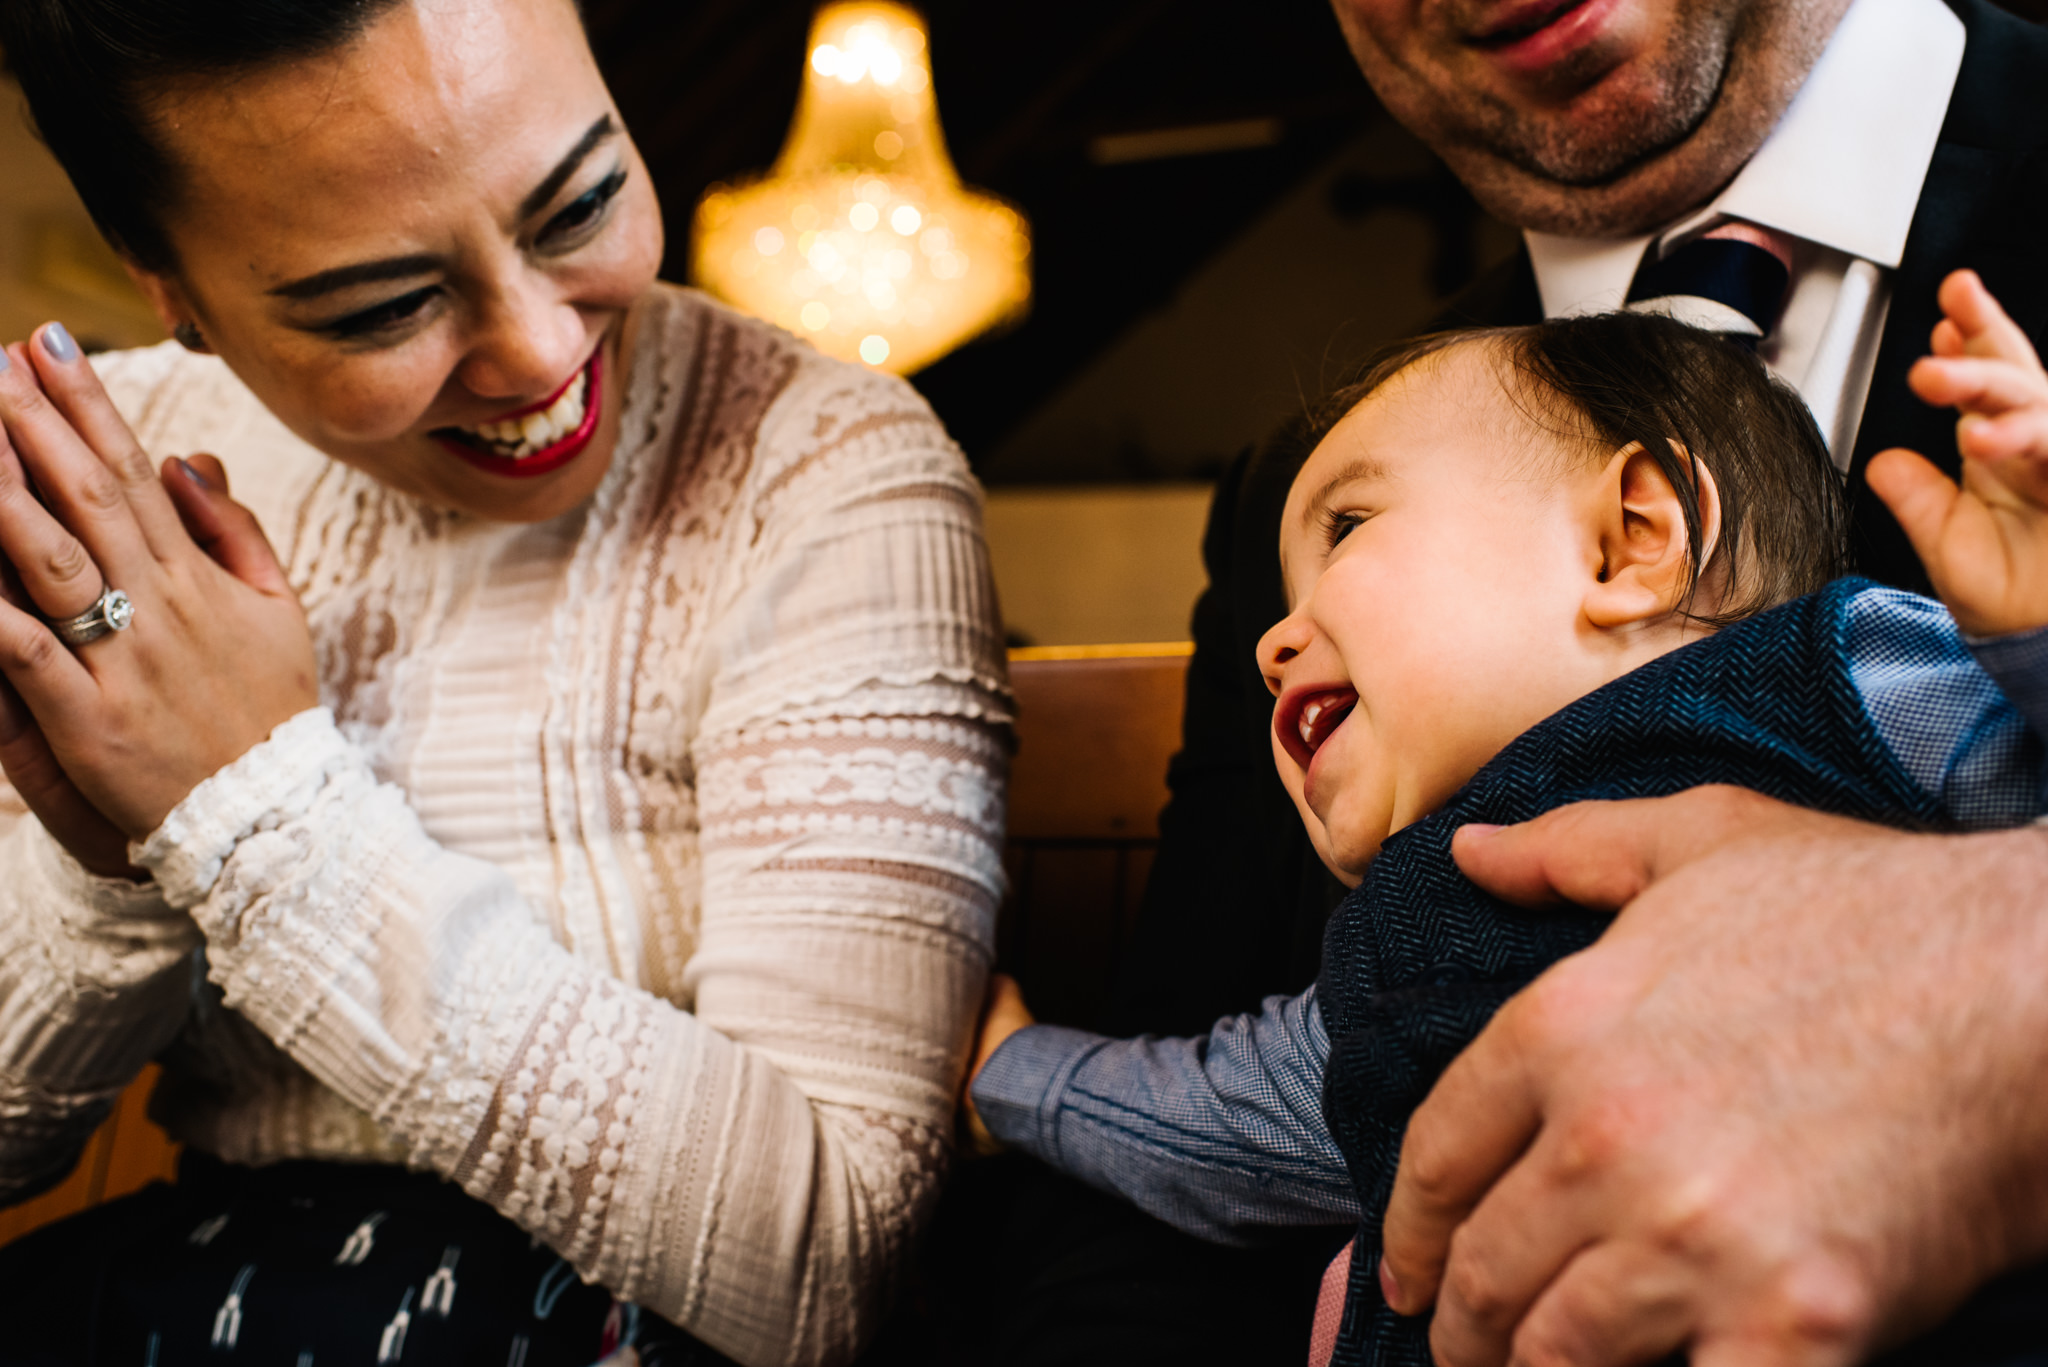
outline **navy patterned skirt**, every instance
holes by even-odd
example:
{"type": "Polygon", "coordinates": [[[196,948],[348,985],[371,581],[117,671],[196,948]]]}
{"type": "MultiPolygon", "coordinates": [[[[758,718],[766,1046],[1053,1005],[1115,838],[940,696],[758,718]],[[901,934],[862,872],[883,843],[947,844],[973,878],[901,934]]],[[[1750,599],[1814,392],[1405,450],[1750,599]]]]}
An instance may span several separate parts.
{"type": "Polygon", "coordinates": [[[230,1165],[188,1150],[176,1185],[159,1184],[36,1231],[0,1250],[0,1363],[8,1367],[173,1367],[243,1363],[271,1367],[379,1367],[389,1364],[477,1367],[588,1367],[630,1346],[644,1367],[724,1367],[729,1361],[667,1322],[580,1281],[568,1264],[501,1215],[436,1176],[380,1165],[296,1161],[260,1168],[230,1165]]]}

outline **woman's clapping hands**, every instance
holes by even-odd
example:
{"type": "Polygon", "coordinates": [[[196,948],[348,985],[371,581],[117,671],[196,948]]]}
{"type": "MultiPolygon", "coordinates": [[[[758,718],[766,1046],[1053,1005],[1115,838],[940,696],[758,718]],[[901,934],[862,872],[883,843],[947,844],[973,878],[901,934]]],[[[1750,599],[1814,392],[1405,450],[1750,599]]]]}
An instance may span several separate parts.
{"type": "Polygon", "coordinates": [[[13,570],[0,606],[0,671],[13,691],[0,704],[0,764],[32,812],[86,867],[104,875],[128,872],[125,845],[152,832],[195,786],[266,738],[273,728],[318,701],[315,661],[305,616],[254,516],[229,498],[218,461],[166,461],[160,475],[61,326],[49,325],[29,343],[9,346],[0,380],[0,553],[13,570]],[[88,611],[106,586],[125,591],[135,607],[132,626],[72,649],[46,624],[88,611]]]}

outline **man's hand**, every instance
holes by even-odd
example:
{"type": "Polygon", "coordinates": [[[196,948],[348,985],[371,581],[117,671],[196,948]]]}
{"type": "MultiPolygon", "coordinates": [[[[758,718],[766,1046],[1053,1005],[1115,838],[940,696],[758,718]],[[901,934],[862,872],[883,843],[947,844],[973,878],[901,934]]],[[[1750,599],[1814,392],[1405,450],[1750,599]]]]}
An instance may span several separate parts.
{"type": "Polygon", "coordinates": [[[1025,1001],[1018,983],[1011,975],[998,972],[991,975],[974,1054],[962,1091],[961,1108],[969,1145],[974,1152],[986,1157],[1000,1152],[1003,1146],[987,1128],[973,1102],[972,1087],[974,1080],[1002,1043],[1018,1031],[1036,1023],[1025,1001]]]}
{"type": "Polygon", "coordinates": [[[1516,828],[1460,831],[1454,854],[1474,881],[1513,901],[1625,908],[1601,942],[1556,966],[1511,1002],[1447,1072],[1411,1121],[1386,1222],[1382,1284],[1396,1310],[1415,1315],[1436,1304],[1431,1344],[1447,1367],[1505,1363],[1640,1364],[1687,1347],[1695,1364],[1847,1364],[1940,1319],[1989,1276],[2048,1251],[2048,833],[2037,829],[1974,836],[1910,836],[1800,810],[1728,788],[1705,788],[1663,800],[1568,807],[1516,828]]]}
{"type": "Polygon", "coordinates": [[[1942,285],[1939,298],[1946,316],[1932,334],[1932,353],[1914,365],[1908,383],[1925,402],[1959,409],[1958,446],[1965,462],[1959,487],[1919,454],[1901,448],[1882,452],[1868,465],[1867,480],[1904,528],[1940,596],[1965,630],[1984,637],[2048,626],[2048,376],[2023,330],[2009,318],[1973,272],[1957,270],[1942,285]]]}

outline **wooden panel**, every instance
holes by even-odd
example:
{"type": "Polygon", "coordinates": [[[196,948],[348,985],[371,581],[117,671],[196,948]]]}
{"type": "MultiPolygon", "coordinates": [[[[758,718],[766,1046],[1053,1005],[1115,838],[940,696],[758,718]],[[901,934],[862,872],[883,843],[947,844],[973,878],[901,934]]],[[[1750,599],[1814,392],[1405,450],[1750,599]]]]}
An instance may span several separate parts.
{"type": "Polygon", "coordinates": [[[1018,700],[1018,751],[1013,763],[1009,793],[1009,828],[1012,839],[1149,839],[1157,837],[1157,815],[1167,799],[1166,764],[1179,747],[1186,654],[1032,659],[1039,652],[1019,652],[1009,665],[1018,700]]]}
{"type": "Polygon", "coordinates": [[[155,1180],[174,1181],[180,1146],[175,1144],[147,1116],[148,1099],[158,1074],[157,1066],[151,1065],[125,1090],[114,1118],[115,1132],[100,1200],[110,1200],[135,1192],[155,1180]]]}
{"type": "Polygon", "coordinates": [[[56,1187],[14,1207],[0,1210],[0,1244],[5,1244],[41,1226],[138,1189],[155,1180],[173,1180],[178,1149],[146,1115],[147,1100],[159,1072],[152,1064],[124,1091],[114,1111],[89,1140],[75,1170],[56,1187]]]}
{"type": "Polygon", "coordinates": [[[1004,855],[1012,890],[998,923],[998,963],[1017,977],[1040,1020],[1101,1029],[1156,848],[1158,813],[1167,800],[1166,767],[1179,744],[1187,646],[1103,647],[1013,652],[1010,668],[1019,701],[1018,746],[1010,787],[1010,838],[1004,855]]]}

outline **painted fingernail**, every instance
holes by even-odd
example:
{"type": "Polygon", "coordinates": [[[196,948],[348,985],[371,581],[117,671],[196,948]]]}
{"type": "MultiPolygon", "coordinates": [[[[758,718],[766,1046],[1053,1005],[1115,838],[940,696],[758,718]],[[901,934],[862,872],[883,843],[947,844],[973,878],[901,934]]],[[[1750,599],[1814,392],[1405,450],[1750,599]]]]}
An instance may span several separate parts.
{"type": "Polygon", "coordinates": [[[1397,1281],[1384,1255],[1381,1256],[1378,1266],[1378,1278],[1383,1297],[1389,1306],[1398,1308],[1401,1302],[1401,1291],[1397,1281]]]}
{"type": "Polygon", "coordinates": [[[214,487],[196,468],[183,458],[177,458],[176,463],[186,477],[204,489],[210,490],[214,487]]]}
{"type": "Polygon", "coordinates": [[[4,347],[0,347],[0,373],[3,373],[12,367],[12,360],[4,347]]]}
{"type": "Polygon", "coordinates": [[[78,346],[66,328],[59,322],[52,322],[45,327],[41,334],[42,346],[51,359],[60,363],[68,363],[77,359],[79,352],[78,346]]]}

